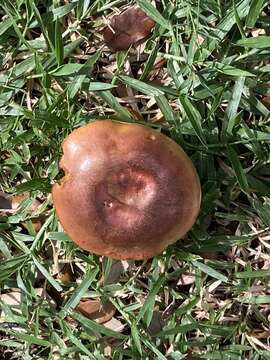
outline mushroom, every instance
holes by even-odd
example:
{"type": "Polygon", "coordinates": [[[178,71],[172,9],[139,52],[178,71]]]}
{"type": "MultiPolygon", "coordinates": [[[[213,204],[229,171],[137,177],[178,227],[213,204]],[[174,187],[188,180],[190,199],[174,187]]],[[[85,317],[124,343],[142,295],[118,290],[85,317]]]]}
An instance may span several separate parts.
{"type": "Polygon", "coordinates": [[[154,21],[146,15],[142,9],[135,5],[129,7],[119,14],[114,16],[111,20],[108,26],[103,30],[103,34],[104,40],[107,46],[114,51],[122,50],[126,50],[133,45],[137,45],[147,38],[155,25],[155,21],[154,21]]]}
{"type": "Polygon", "coordinates": [[[109,256],[116,259],[146,259],[159,254],[169,245],[173,243],[185,235],[194,223],[199,212],[201,197],[201,191],[199,179],[192,162],[179,145],[171,139],[160,133],[142,125],[125,123],[109,120],[98,120],[73,131],[63,142],[63,156],[59,166],[65,171],[65,175],[59,183],[54,184],[52,192],[56,212],[63,227],[75,243],[85,250],[101,255],[109,256]]]}
{"type": "Polygon", "coordinates": [[[76,310],[82,313],[82,314],[98,323],[104,323],[110,320],[114,315],[116,311],[116,309],[113,305],[113,304],[107,301],[108,302],[103,303],[98,299],[82,298],[76,308],[76,310]]]}

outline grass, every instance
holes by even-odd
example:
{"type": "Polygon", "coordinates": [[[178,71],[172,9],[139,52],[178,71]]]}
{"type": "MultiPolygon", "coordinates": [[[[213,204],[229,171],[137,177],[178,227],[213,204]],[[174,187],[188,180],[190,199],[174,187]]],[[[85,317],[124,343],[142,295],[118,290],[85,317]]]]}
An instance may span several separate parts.
{"type": "Polygon", "coordinates": [[[269,151],[270,133],[269,110],[260,100],[270,94],[270,11],[265,0],[218,1],[166,0],[149,2],[145,0],[136,1],[157,23],[152,35],[143,45],[125,52],[113,53],[105,46],[100,32],[106,18],[127,2],[116,0],[33,1],[29,0],[7,0],[0,3],[0,98],[1,190],[9,195],[28,194],[15,212],[1,211],[0,224],[0,285],[2,294],[21,290],[21,297],[13,306],[1,296],[0,339],[0,352],[3,359],[157,359],[269,359],[270,247],[269,151]],[[124,121],[134,121],[134,112],[142,115],[139,121],[165,132],[181,145],[191,157],[200,175],[203,193],[202,208],[197,222],[187,236],[159,256],[144,262],[118,263],[86,253],[75,246],[63,231],[54,213],[50,192],[51,184],[61,177],[58,166],[62,141],[73,129],[98,118],[112,117],[124,121]],[[112,302],[116,309],[114,317],[118,326],[99,324],[74,310],[83,296],[112,302]],[[44,289],[42,297],[35,294],[37,287],[44,289]],[[65,270],[69,275],[64,281],[65,270]]]}

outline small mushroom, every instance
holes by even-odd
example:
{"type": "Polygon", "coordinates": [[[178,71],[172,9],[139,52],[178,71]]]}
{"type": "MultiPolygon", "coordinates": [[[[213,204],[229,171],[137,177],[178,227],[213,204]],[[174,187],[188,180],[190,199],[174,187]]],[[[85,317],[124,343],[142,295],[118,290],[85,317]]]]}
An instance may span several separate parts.
{"type": "Polygon", "coordinates": [[[88,298],[84,299],[81,299],[80,303],[77,305],[76,310],[80,312],[87,317],[97,322],[98,323],[104,323],[108,321],[112,318],[116,311],[115,307],[110,302],[100,303],[102,302],[98,299],[93,299],[88,298]]]}
{"type": "Polygon", "coordinates": [[[103,30],[103,34],[104,40],[107,46],[114,51],[125,50],[129,48],[130,46],[139,44],[143,40],[148,37],[152,29],[155,25],[155,22],[144,13],[137,5],[131,6],[119,14],[112,17],[109,25],[103,30]]]}
{"type": "Polygon", "coordinates": [[[171,139],[160,133],[142,125],[123,123],[110,120],[99,120],[75,130],[66,138],[63,144],[63,156],[59,166],[65,171],[65,175],[59,183],[54,184],[52,193],[56,212],[63,227],[75,243],[85,250],[101,255],[109,256],[116,259],[146,259],[159,254],[169,245],[183,237],[192,226],[195,221],[199,211],[201,198],[201,191],[199,179],[195,169],[191,161],[179,145],[171,139]]]}

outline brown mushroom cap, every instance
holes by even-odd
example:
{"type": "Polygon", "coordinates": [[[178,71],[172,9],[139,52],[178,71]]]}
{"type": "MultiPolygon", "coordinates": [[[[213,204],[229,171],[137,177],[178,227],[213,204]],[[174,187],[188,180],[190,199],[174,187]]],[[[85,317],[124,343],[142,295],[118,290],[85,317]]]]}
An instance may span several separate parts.
{"type": "Polygon", "coordinates": [[[144,11],[135,5],[136,6],[131,6],[119,14],[114,16],[110,21],[110,25],[106,27],[103,31],[103,35],[106,45],[110,48],[115,51],[122,50],[127,50],[131,45],[135,45],[139,43],[149,36],[152,29],[155,25],[155,22],[144,13],[144,11]]]}
{"type": "Polygon", "coordinates": [[[120,259],[145,259],[161,253],[168,245],[173,243],[183,236],[192,226],[198,214],[201,198],[201,192],[199,178],[191,161],[179,145],[169,138],[149,128],[136,124],[130,124],[107,120],[100,120],[89,124],[73,131],[65,140],[63,144],[64,153],[60,163],[66,174],[61,181],[53,186],[53,199],[56,210],[61,223],[74,242],[82,248],[94,253],[120,259]]]}

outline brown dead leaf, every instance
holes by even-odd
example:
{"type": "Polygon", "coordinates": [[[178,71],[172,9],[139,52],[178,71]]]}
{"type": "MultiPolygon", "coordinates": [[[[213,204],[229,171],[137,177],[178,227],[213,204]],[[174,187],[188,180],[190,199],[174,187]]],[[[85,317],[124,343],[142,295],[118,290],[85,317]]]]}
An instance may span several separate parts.
{"type": "Polygon", "coordinates": [[[262,100],[262,102],[270,111],[270,96],[266,96],[268,97],[264,97],[262,100]]]}
{"type": "Polygon", "coordinates": [[[132,45],[136,45],[147,37],[150,33],[152,29],[155,25],[155,22],[150,18],[137,6],[131,6],[125,10],[118,15],[116,15],[110,20],[110,24],[103,30],[104,41],[108,47],[115,51],[128,49],[132,45]]]}
{"type": "Polygon", "coordinates": [[[199,252],[199,255],[204,259],[214,260],[218,259],[218,254],[219,256],[218,252],[212,251],[207,251],[202,252],[199,252]]]}
{"type": "Polygon", "coordinates": [[[154,310],[153,314],[152,319],[148,328],[148,333],[149,331],[150,336],[154,336],[158,334],[162,329],[164,327],[165,323],[163,319],[162,314],[159,310],[154,310]]]}
{"type": "Polygon", "coordinates": [[[76,310],[80,312],[84,315],[92,320],[96,321],[98,323],[103,323],[107,322],[112,318],[115,313],[116,310],[114,306],[109,302],[102,304],[100,300],[98,299],[92,299],[86,298],[88,299],[81,299],[80,303],[79,304],[76,308],[76,310]]]}

